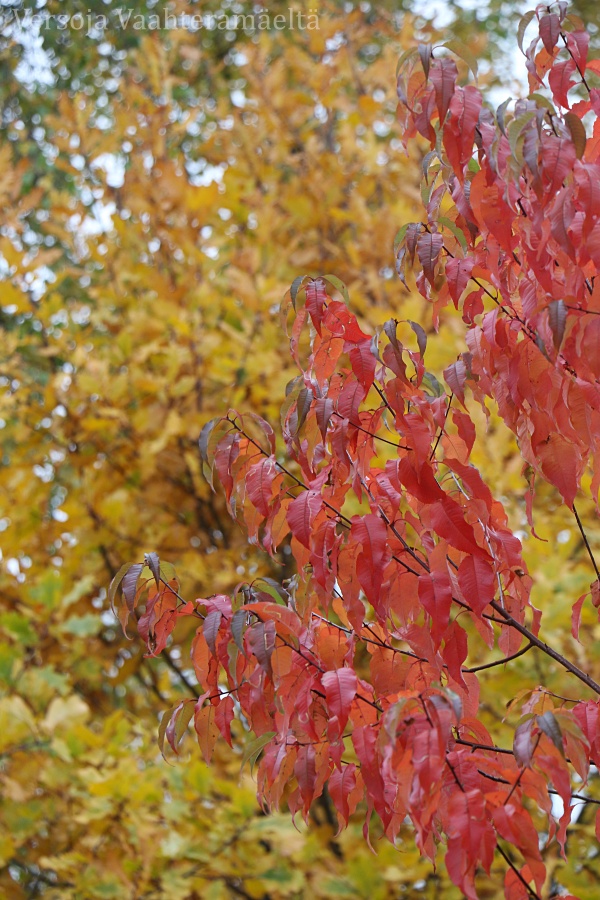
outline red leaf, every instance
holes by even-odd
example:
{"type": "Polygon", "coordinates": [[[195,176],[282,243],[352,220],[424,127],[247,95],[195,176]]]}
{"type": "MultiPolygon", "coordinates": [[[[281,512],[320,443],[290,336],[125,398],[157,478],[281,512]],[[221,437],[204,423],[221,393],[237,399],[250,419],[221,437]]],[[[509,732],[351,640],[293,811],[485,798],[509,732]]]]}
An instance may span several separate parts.
{"type": "Polygon", "coordinates": [[[303,625],[299,617],[295,611],[278,603],[265,601],[260,601],[253,603],[248,603],[242,608],[264,620],[274,622],[285,633],[299,637],[303,630],[303,625]]]}
{"type": "Polygon", "coordinates": [[[258,511],[266,518],[270,515],[270,504],[272,497],[272,488],[274,480],[279,473],[275,460],[270,457],[260,461],[251,467],[246,477],[246,489],[249,498],[258,511]]]}
{"type": "Polygon", "coordinates": [[[423,606],[432,619],[432,635],[435,647],[437,649],[448,626],[449,617],[452,601],[450,578],[447,572],[436,572],[420,575],[418,582],[418,588],[419,598],[423,606]]]}
{"type": "Polygon", "coordinates": [[[269,674],[271,674],[271,659],[275,645],[275,624],[271,621],[259,622],[248,628],[245,634],[245,639],[251,652],[256,658],[260,666],[269,674]]]}
{"type": "Polygon", "coordinates": [[[360,385],[363,387],[365,395],[373,383],[376,365],[376,360],[371,350],[371,339],[370,338],[355,345],[350,349],[349,354],[352,369],[360,385]]]}
{"type": "Polygon", "coordinates": [[[583,603],[588,595],[588,593],[581,595],[572,607],[571,622],[571,632],[575,640],[579,641],[579,634],[582,610],[583,603]]]}
{"type": "Polygon", "coordinates": [[[364,399],[366,392],[365,388],[359,381],[352,378],[347,378],[338,399],[337,409],[340,415],[352,422],[357,422],[360,405],[364,399]]]}
{"type": "Polygon", "coordinates": [[[575,147],[570,137],[561,138],[551,134],[544,134],[542,140],[543,151],[542,155],[543,165],[543,179],[545,188],[549,195],[554,195],[560,189],[567,175],[571,173],[577,160],[575,147]]]}
{"type": "Polygon", "coordinates": [[[523,767],[528,766],[532,760],[534,746],[531,733],[534,721],[531,717],[519,725],[516,729],[513,742],[513,750],[515,758],[518,764],[523,767]]]}
{"type": "Polygon", "coordinates": [[[434,59],[431,64],[430,71],[430,77],[435,89],[436,103],[440,120],[443,124],[454,92],[458,71],[455,63],[452,59],[446,58],[442,59],[434,59]]]}
{"type": "Polygon", "coordinates": [[[457,683],[461,684],[467,689],[462,673],[462,666],[466,659],[468,654],[467,634],[455,619],[449,626],[447,630],[442,651],[442,656],[450,675],[457,683]]]}
{"type": "Polygon", "coordinates": [[[483,794],[477,789],[465,791],[457,788],[451,793],[445,818],[445,829],[448,836],[448,849],[445,860],[451,878],[461,889],[469,900],[478,900],[478,894],[475,887],[474,880],[476,869],[480,865],[489,873],[493,859],[496,842],[495,834],[487,816],[483,794]]]}
{"type": "Polygon", "coordinates": [[[342,733],[348,720],[351,706],[357,691],[357,677],[355,671],[349,668],[342,668],[324,673],[321,678],[322,683],[325,690],[327,706],[331,715],[337,717],[339,733],[342,733]]]}
{"type": "Polygon", "coordinates": [[[288,508],[287,513],[287,521],[291,531],[295,538],[306,547],[310,548],[312,532],[312,523],[316,515],[321,508],[323,503],[323,499],[320,492],[313,490],[304,491],[304,492],[294,499],[288,508]]]}
{"type": "Polygon", "coordinates": [[[321,335],[321,322],[323,318],[326,303],[329,299],[326,290],[326,283],[323,278],[318,278],[308,282],[305,287],[306,301],[306,307],[310,315],[315,328],[318,334],[321,335]]]}
{"type": "Polygon", "coordinates": [[[580,450],[572,443],[561,435],[554,433],[548,436],[546,440],[537,445],[535,449],[544,477],[559,490],[566,504],[572,508],[578,488],[579,482],[584,465],[580,450]]]}
{"type": "Polygon", "coordinates": [[[445,495],[437,481],[432,466],[426,461],[417,471],[408,456],[396,462],[391,462],[385,470],[392,472],[395,466],[398,479],[414,497],[424,503],[430,504],[438,500],[443,500],[445,495]]]}
{"type": "Polygon", "coordinates": [[[221,734],[230,746],[232,746],[231,731],[231,723],[235,717],[234,708],[234,702],[230,694],[222,699],[220,701],[216,708],[215,715],[215,722],[221,734]]]}
{"type": "Polygon", "coordinates": [[[542,16],[539,23],[539,31],[544,47],[549,54],[552,54],[558,40],[560,33],[560,17],[553,13],[542,16]]]}
{"type": "Polygon", "coordinates": [[[126,602],[129,611],[133,612],[136,604],[137,584],[144,566],[143,564],[133,564],[126,573],[122,581],[122,588],[123,596],[126,602]]]}
{"type": "Polygon", "coordinates": [[[378,514],[369,514],[363,517],[356,516],[352,518],[351,533],[353,538],[362,544],[362,552],[358,555],[356,571],[361,585],[369,601],[376,607],[378,606],[384,565],[389,558],[389,549],[387,545],[387,527],[378,514]]]}
{"type": "Polygon", "coordinates": [[[466,522],[463,508],[449,497],[445,496],[443,500],[433,503],[429,511],[429,517],[432,529],[454,547],[461,551],[487,557],[488,553],[481,547],[477,543],[472,526],[466,522]]]}
{"type": "Polygon", "coordinates": [[[203,631],[206,642],[213,655],[216,655],[216,641],[222,617],[221,610],[213,609],[208,612],[204,621],[203,631]]]}
{"type": "Polygon", "coordinates": [[[342,766],[340,770],[335,769],[330,777],[328,786],[330,795],[337,812],[339,825],[338,834],[348,823],[349,818],[355,811],[359,798],[356,794],[356,766],[351,763],[342,766]]]}
{"type": "Polygon", "coordinates": [[[446,382],[457,399],[464,405],[465,396],[464,392],[467,376],[467,369],[464,361],[460,359],[454,363],[447,367],[443,372],[446,382]]]}
{"type": "Polygon", "coordinates": [[[458,305],[463,292],[467,286],[474,266],[475,260],[470,257],[463,259],[456,257],[447,261],[445,267],[445,272],[449,291],[456,308],[458,309],[458,305]]]}
{"type": "Polygon", "coordinates": [[[480,91],[475,87],[470,85],[464,88],[457,88],[450,102],[450,116],[444,127],[444,145],[450,162],[458,176],[462,181],[464,167],[472,157],[475,134],[475,130],[482,105],[482,97],[480,91]]]}
{"type": "Polygon", "coordinates": [[[316,781],[315,748],[311,745],[299,747],[297,758],[294,767],[294,771],[298,784],[303,803],[303,810],[305,817],[307,816],[310,806],[314,799],[316,781]]]}
{"type": "Polygon", "coordinates": [[[459,564],[458,575],[459,585],[462,593],[470,607],[477,616],[481,616],[486,607],[494,598],[497,588],[497,581],[492,564],[481,557],[467,556],[459,564]]]}
{"type": "Polygon", "coordinates": [[[334,403],[332,399],[328,398],[317,398],[314,403],[317,424],[319,428],[323,441],[325,441],[328,427],[334,408],[334,403]]]}
{"type": "Polygon", "coordinates": [[[422,266],[426,279],[433,285],[435,274],[435,266],[443,245],[443,236],[438,233],[425,233],[420,235],[417,241],[417,253],[422,266]]]}
{"type": "Polygon", "coordinates": [[[569,110],[570,104],[567,95],[569,90],[576,85],[571,76],[576,72],[576,66],[573,60],[570,58],[564,61],[555,63],[549,73],[548,79],[554,100],[558,104],[569,110]]]}

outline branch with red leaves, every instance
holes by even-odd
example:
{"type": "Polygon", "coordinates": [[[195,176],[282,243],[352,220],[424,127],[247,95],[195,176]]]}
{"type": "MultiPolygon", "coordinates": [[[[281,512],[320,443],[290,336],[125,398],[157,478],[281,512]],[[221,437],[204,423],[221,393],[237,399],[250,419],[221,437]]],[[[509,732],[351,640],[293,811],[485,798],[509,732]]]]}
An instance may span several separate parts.
{"type": "MultiPolygon", "coordinates": [[[[588,483],[597,504],[600,479],[600,176],[600,64],[588,58],[588,36],[561,4],[525,15],[519,34],[521,44],[527,27],[538,29],[525,53],[532,94],[513,108],[489,109],[475,84],[458,85],[458,65],[445,49],[420,47],[403,55],[399,68],[400,123],[407,146],[419,135],[431,144],[424,161],[424,221],[404,226],[397,241],[397,270],[404,281],[408,265],[416,269],[416,286],[432,303],[434,325],[450,303],[463,315],[468,350],[444,371],[445,387],[425,367],[427,336],[418,323],[389,321],[378,336],[362,330],[342,283],[335,276],[296,278],[281,310],[299,375],[289,385],[282,411],[283,452],[270,425],[253,413],[235,413],[206,424],[199,441],[206,478],[222,486],[230,514],[244,526],[251,541],[272,555],[289,542],[298,574],[286,589],[267,578],[239,585],[233,593],[184,602],[175,573],[154,555],[121,570],[110,587],[111,602],[120,591],[119,617],[122,623],[144,602],[137,627],[152,656],[162,652],[180,616],[195,616],[199,624],[190,652],[201,696],[180,703],[162,718],[159,743],[177,749],[191,721],[207,762],[220,735],[231,745],[233,718],[241,715],[253,734],[244,758],[258,760],[258,793],[266,807],[286,806],[305,817],[327,784],[341,830],[363,802],[366,840],[373,813],[392,842],[409,817],[420,852],[434,860],[438,843],[445,842],[447,872],[467,898],[477,898],[476,872],[489,871],[496,851],[506,862],[505,893],[515,900],[541,896],[546,876],[536,824],[543,815],[546,835],[564,850],[573,800],[573,777],[586,782],[592,764],[600,767],[600,684],[540,636],[541,613],[532,606],[527,565],[502,503],[470,459],[476,434],[468,404],[492,402],[518,441],[523,460],[538,477],[552,484],[574,514],[597,579],[598,569],[574,501],[588,483]],[[511,665],[528,651],[543,654],[571,675],[584,696],[566,700],[538,686],[515,700],[508,712],[519,711],[512,748],[499,746],[481,720],[480,673],[496,665],[511,665]],[[493,662],[469,666],[477,641],[500,654],[493,662]],[[552,800],[557,794],[565,807],[557,820],[552,800]],[[594,120],[588,138],[582,118],[594,120]]],[[[574,604],[573,636],[577,638],[584,595],[574,604]]],[[[591,586],[592,602],[600,604],[599,580],[591,586]]]]}

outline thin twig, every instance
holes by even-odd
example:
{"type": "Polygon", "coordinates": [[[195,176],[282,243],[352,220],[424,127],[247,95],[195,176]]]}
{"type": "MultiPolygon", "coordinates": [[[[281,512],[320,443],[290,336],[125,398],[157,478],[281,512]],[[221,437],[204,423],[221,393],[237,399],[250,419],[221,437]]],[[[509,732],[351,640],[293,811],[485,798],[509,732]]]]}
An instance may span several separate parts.
{"type": "Polygon", "coordinates": [[[463,668],[463,672],[473,673],[505,664],[525,654],[535,645],[530,641],[526,646],[515,653],[509,656],[492,662],[469,668],[463,668]]]}
{"type": "Polygon", "coordinates": [[[573,510],[581,536],[595,571],[596,578],[600,580],[600,572],[586,534],[574,503],[573,504],[573,510]]]}
{"type": "Polygon", "coordinates": [[[443,423],[438,434],[434,445],[430,455],[430,462],[434,457],[436,452],[440,441],[444,433],[451,405],[454,397],[454,393],[451,393],[448,401],[443,423]]]}
{"type": "Polygon", "coordinates": [[[541,900],[540,896],[527,882],[519,870],[503,849],[499,843],[497,843],[496,848],[505,861],[513,871],[534,900],[541,900]]]}

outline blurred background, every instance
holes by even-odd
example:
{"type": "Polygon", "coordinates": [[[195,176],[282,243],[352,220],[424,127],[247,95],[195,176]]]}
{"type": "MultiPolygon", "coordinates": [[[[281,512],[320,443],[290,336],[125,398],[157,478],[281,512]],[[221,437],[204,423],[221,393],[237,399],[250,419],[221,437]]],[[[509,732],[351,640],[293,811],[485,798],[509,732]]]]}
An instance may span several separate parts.
{"type": "MultiPolygon", "coordinates": [[[[271,563],[251,548],[202,478],[196,441],[203,423],[234,405],[276,420],[292,370],[276,309],[295,275],[332,273],[346,282],[354,310],[373,327],[393,316],[431,322],[423,300],[405,291],[394,273],[393,239],[401,224],[420,217],[420,155],[403,156],[395,123],[395,65],[401,52],[416,41],[458,41],[480,64],[480,82],[493,98],[522,92],[525,68],[513,49],[522,3],[342,2],[319,0],[312,7],[236,2],[25,2],[1,3],[0,76],[0,896],[8,898],[317,898],[459,897],[444,875],[419,859],[411,833],[399,850],[379,841],[375,858],[364,844],[361,816],[341,835],[325,794],[306,826],[260,810],[248,769],[240,776],[241,752],[220,746],[209,770],[190,737],[179,760],[163,761],[155,741],[161,713],[197,692],[185,628],[158,659],[145,659],[141,646],[123,637],[107,602],[107,585],[120,566],[153,550],[176,565],[186,598],[206,596],[261,574],[289,577],[287,554],[271,563]],[[210,28],[166,27],[165,15],[214,17],[210,28]],[[270,17],[270,27],[231,27],[234,16],[270,17]],[[278,13],[295,26],[273,27],[278,13]]],[[[575,535],[560,519],[549,492],[543,510],[559,543],[533,547],[542,592],[551,592],[548,629],[587,584],[575,535]]],[[[482,462],[499,477],[518,526],[523,520],[525,485],[512,440],[492,422],[482,462]]],[[[459,351],[460,324],[450,319],[428,365],[447,364],[459,351]]],[[[575,9],[597,35],[598,4],[580,0],[575,9]]],[[[575,873],[583,896],[597,876],[592,858],[575,873]]],[[[494,877],[482,883],[482,897],[502,896],[494,877]]],[[[590,828],[583,814],[574,840],[585,842],[590,828]]]]}

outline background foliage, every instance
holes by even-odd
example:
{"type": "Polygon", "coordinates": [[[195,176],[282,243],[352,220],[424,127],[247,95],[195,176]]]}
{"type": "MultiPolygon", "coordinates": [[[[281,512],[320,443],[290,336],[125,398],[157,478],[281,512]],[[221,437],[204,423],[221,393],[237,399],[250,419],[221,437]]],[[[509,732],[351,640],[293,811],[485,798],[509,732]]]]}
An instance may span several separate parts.
{"type": "MultiPolygon", "coordinates": [[[[309,828],[296,833],[285,817],[261,815],[249,775],[238,780],[240,759],[220,750],[210,774],[193,748],[185,765],[167,766],[157,752],[155,737],[159,713],[196,690],[187,663],[186,635],[158,660],[145,660],[138,645],[124,642],[107,607],[105,586],[121,563],[155,548],[185,571],[187,595],[230,589],[238,581],[265,569],[201,479],[196,441],[203,422],[235,404],[272,417],[289,375],[274,308],[299,271],[336,273],[349,285],[354,310],[375,325],[395,314],[419,320],[421,300],[406,295],[390,270],[394,234],[416,206],[419,169],[403,157],[393,131],[395,59],[414,37],[413,21],[392,16],[392,4],[345,6],[321,3],[319,32],[264,32],[259,37],[175,32],[134,35],[121,31],[83,41],[51,30],[43,32],[48,74],[31,71],[43,61],[18,34],[4,33],[0,47],[2,126],[0,160],[2,291],[0,358],[2,593],[0,599],[0,889],[5,897],[286,897],[458,896],[442,875],[435,876],[408,842],[400,854],[382,843],[377,861],[366,851],[358,824],[338,838],[328,801],[316,809],[309,828]]],[[[549,545],[536,545],[530,566],[538,571],[539,600],[557,627],[573,593],[590,581],[576,536],[553,510],[549,493],[543,512],[549,545]]],[[[493,425],[481,454],[514,498],[515,522],[521,522],[525,489],[513,443],[493,425]]],[[[597,862],[581,853],[575,878],[590,897],[597,862]]],[[[431,361],[444,363],[460,331],[450,319],[431,361]]],[[[72,11],[102,10],[104,3],[71,3],[72,11]]],[[[471,50],[484,52],[483,36],[469,32],[471,50]]],[[[587,845],[585,820],[569,839],[587,845]]],[[[291,574],[284,554],[273,575],[291,574]]]]}

